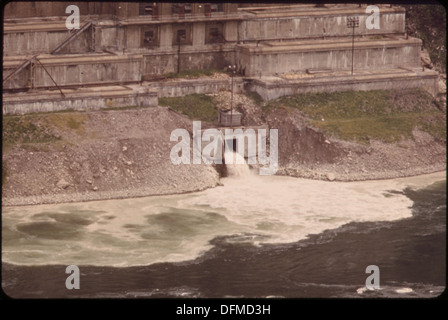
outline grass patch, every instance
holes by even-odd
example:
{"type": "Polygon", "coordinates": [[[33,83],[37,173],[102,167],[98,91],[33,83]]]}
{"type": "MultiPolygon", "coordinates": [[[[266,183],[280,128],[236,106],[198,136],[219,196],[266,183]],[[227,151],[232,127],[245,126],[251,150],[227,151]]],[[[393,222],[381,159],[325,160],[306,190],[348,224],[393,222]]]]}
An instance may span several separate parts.
{"type": "Polygon", "coordinates": [[[264,99],[256,92],[248,92],[247,91],[246,96],[252,99],[256,104],[260,106],[264,104],[264,99]]]}
{"type": "Polygon", "coordinates": [[[66,113],[64,114],[58,113],[48,115],[47,120],[53,125],[57,127],[62,130],[69,129],[75,130],[78,134],[82,134],[84,131],[84,125],[83,127],[84,122],[87,118],[87,114],[71,113],[66,113]]]}
{"type": "MultiPolygon", "coordinates": [[[[55,143],[61,140],[60,135],[56,134],[58,130],[73,130],[80,134],[84,134],[84,122],[87,118],[87,114],[68,112],[59,112],[55,113],[40,113],[24,115],[9,115],[3,117],[3,145],[7,148],[14,145],[19,144],[25,147],[32,148],[33,144],[55,143]]],[[[42,147],[35,147],[39,149],[42,147]]]]}
{"type": "Polygon", "coordinates": [[[195,120],[199,120],[209,122],[213,122],[217,120],[217,109],[216,104],[213,97],[202,94],[192,94],[183,97],[159,98],[159,105],[164,106],[168,106],[181,113],[187,115],[190,119],[195,120]]]}
{"type": "Polygon", "coordinates": [[[329,93],[310,93],[279,98],[265,105],[263,111],[268,113],[277,108],[297,109],[301,111],[304,116],[309,118],[313,126],[320,128],[328,134],[337,136],[342,139],[368,144],[371,139],[377,139],[386,142],[394,142],[406,138],[413,138],[412,130],[417,127],[440,139],[446,139],[446,115],[434,106],[432,97],[423,90],[375,90],[373,91],[353,91],[329,93]]]}
{"type": "Polygon", "coordinates": [[[60,140],[60,137],[55,136],[44,122],[38,120],[40,116],[3,116],[3,142],[5,146],[26,143],[46,143],[60,140]]]}
{"type": "Polygon", "coordinates": [[[446,124],[446,116],[445,114],[442,118],[438,115],[433,116],[429,115],[426,115],[425,119],[422,119],[419,128],[424,131],[428,133],[434,137],[441,140],[446,141],[447,133],[446,125],[443,125],[443,123],[446,124]]]}
{"type": "Polygon", "coordinates": [[[225,72],[220,70],[214,69],[199,69],[197,70],[187,70],[181,71],[178,73],[173,72],[171,73],[167,73],[162,76],[164,76],[171,79],[176,78],[198,78],[202,76],[211,76],[215,73],[223,73],[225,72]]]}

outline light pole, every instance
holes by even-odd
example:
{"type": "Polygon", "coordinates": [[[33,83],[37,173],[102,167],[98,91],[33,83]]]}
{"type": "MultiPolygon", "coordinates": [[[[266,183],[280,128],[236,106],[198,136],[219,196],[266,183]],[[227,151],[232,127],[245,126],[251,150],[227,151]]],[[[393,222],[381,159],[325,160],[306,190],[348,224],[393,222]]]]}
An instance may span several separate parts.
{"type": "Polygon", "coordinates": [[[353,75],[354,54],[354,38],[355,28],[359,27],[359,17],[348,17],[347,20],[347,27],[351,28],[353,29],[352,36],[352,60],[351,71],[351,75],[353,75]]]}
{"type": "Polygon", "coordinates": [[[178,50],[177,59],[178,57],[177,66],[177,73],[181,72],[180,71],[180,35],[178,30],[177,33],[177,38],[178,50]]]}
{"type": "Polygon", "coordinates": [[[233,93],[234,89],[233,80],[234,75],[236,72],[236,65],[229,65],[228,68],[230,70],[231,74],[231,125],[233,128],[233,93]]]}

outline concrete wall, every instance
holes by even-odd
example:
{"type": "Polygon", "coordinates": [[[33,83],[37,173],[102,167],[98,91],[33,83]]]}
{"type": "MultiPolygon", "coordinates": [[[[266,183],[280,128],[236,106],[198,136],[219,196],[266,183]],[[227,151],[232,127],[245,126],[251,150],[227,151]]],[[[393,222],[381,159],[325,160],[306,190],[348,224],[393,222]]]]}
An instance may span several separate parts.
{"type": "Polygon", "coordinates": [[[421,88],[425,90],[433,96],[436,96],[438,92],[438,72],[428,71],[423,72],[407,73],[385,76],[346,77],[334,77],[331,79],[321,79],[302,81],[293,81],[289,82],[283,81],[267,81],[256,79],[252,79],[245,83],[245,90],[256,92],[265,100],[269,101],[284,96],[313,92],[324,92],[347,91],[353,90],[355,91],[384,90],[395,89],[400,90],[410,88],[421,88]]]}
{"type": "MultiPolygon", "coordinates": [[[[5,32],[3,36],[4,56],[27,55],[32,55],[36,54],[49,53],[61,43],[70,35],[67,29],[64,30],[40,31],[14,32],[5,32]]],[[[90,29],[81,34],[60,51],[61,54],[74,53],[86,53],[90,51],[92,44],[92,34],[90,29]]]]}
{"type": "MultiPolygon", "coordinates": [[[[180,63],[180,70],[211,69],[223,70],[225,66],[234,62],[234,51],[222,50],[218,47],[213,51],[209,50],[197,51],[199,50],[181,51],[179,60],[177,51],[171,50],[163,54],[155,52],[153,54],[139,55],[66,55],[41,57],[40,60],[56,83],[61,86],[74,85],[80,85],[98,82],[108,83],[120,81],[140,81],[143,76],[158,75],[177,71],[177,64],[180,63]]],[[[30,67],[27,67],[2,85],[6,89],[31,88],[31,78],[30,67]]],[[[35,64],[34,87],[53,87],[54,83],[44,69],[39,64],[35,64]]],[[[17,62],[4,65],[2,77],[6,77],[25,60],[18,59],[17,62]]]]}
{"type": "MultiPolygon", "coordinates": [[[[101,82],[105,83],[110,82],[125,81],[140,81],[142,73],[141,69],[143,56],[139,55],[121,56],[108,55],[84,56],[72,56],[67,56],[47,58],[41,58],[40,60],[45,67],[45,70],[40,64],[35,64],[35,68],[34,87],[52,87],[55,85],[47,73],[48,72],[57,84],[61,86],[68,85],[78,85],[101,82]]],[[[30,81],[30,73],[25,69],[16,76],[15,79],[10,80],[4,84],[4,89],[10,89],[30,86],[22,86],[30,81]]],[[[3,69],[3,76],[6,77],[15,69],[16,64],[3,69]]]]}
{"type": "MultiPolygon", "coordinates": [[[[93,50],[101,53],[103,49],[121,52],[125,50],[128,52],[144,52],[151,53],[158,52],[163,53],[168,50],[177,51],[177,46],[173,44],[173,25],[169,23],[132,25],[120,26],[114,21],[110,20],[101,20],[92,27],[87,29],[60,51],[60,54],[81,53],[87,53],[93,50]],[[159,45],[152,48],[146,48],[142,47],[142,29],[155,26],[158,30],[159,45]]],[[[33,25],[37,30],[25,29],[20,25],[18,29],[13,26],[7,26],[4,33],[3,43],[4,47],[4,54],[7,56],[24,55],[32,55],[40,53],[49,53],[65,40],[70,34],[65,26],[65,22],[58,21],[50,25],[40,22],[33,25]]],[[[205,44],[205,38],[206,22],[194,22],[190,23],[192,41],[191,45],[183,45],[182,47],[192,50],[203,50],[207,48],[213,49],[215,45],[210,44],[205,44]]],[[[223,32],[224,38],[228,41],[237,41],[237,23],[233,21],[223,23],[223,32]]]]}
{"type": "Polygon", "coordinates": [[[197,50],[190,50],[183,48],[181,48],[180,58],[178,58],[178,52],[172,50],[163,54],[157,53],[144,55],[144,63],[142,69],[145,75],[157,75],[174,72],[177,72],[177,66],[179,63],[180,71],[187,70],[212,69],[223,70],[228,65],[234,61],[234,52],[228,50],[220,50],[219,46],[214,50],[205,50],[201,51],[197,50]]]}
{"type": "MultiPolygon", "coordinates": [[[[12,18],[37,17],[61,16],[65,15],[65,8],[70,5],[76,5],[80,8],[80,12],[84,14],[89,14],[116,15],[120,17],[131,17],[139,15],[139,2],[133,2],[67,2],[69,1],[61,2],[48,1],[36,2],[20,2],[14,1],[8,3],[5,8],[5,18],[12,18]]],[[[167,2],[164,3],[158,2],[160,15],[171,16],[171,3],[167,2]]],[[[203,15],[204,13],[204,6],[200,3],[192,3],[192,14],[203,15]]],[[[238,7],[238,3],[224,3],[224,12],[229,13],[236,12],[238,7]]]]}
{"type": "Polygon", "coordinates": [[[4,16],[6,18],[14,18],[37,17],[64,16],[69,16],[65,12],[66,7],[70,5],[75,5],[80,8],[80,12],[89,12],[89,3],[85,2],[76,2],[78,1],[68,2],[42,1],[42,2],[35,1],[25,2],[14,1],[8,2],[5,7],[4,16]]]}
{"type": "MultiPolygon", "coordinates": [[[[215,93],[221,91],[231,91],[231,78],[227,79],[197,79],[177,81],[171,81],[160,83],[150,83],[150,88],[158,90],[158,97],[176,97],[183,96],[191,94],[200,94],[215,93]]],[[[242,93],[244,90],[244,84],[242,78],[236,77],[234,79],[234,92],[238,93],[242,93]]]]}
{"type": "MultiPolygon", "coordinates": [[[[125,27],[120,27],[113,25],[108,26],[96,26],[95,45],[96,51],[100,51],[104,48],[109,50],[118,51],[122,51],[126,48],[125,33],[126,30],[125,27]]],[[[140,38],[136,38],[136,41],[141,39],[140,38]]],[[[129,37],[132,38],[132,35],[129,37]]]]}
{"type": "MultiPolygon", "coordinates": [[[[296,39],[320,37],[332,37],[351,36],[353,31],[347,27],[347,19],[348,15],[345,13],[331,15],[331,10],[330,15],[310,16],[298,16],[294,17],[273,19],[274,18],[262,18],[242,21],[239,26],[240,41],[270,40],[275,39],[296,39]]],[[[405,12],[401,10],[397,12],[384,12],[380,14],[380,29],[372,29],[370,30],[366,28],[366,20],[369,15],[365,14],[355,15],[359,17],[359,28],[355,28],[355,35],[362,35],[366,36],[371,35],[405,33],[405,12]]]]}
{"type": "MultiPolygon", "coordinates": [[[[264,46],[244,45],[237,46],[237,59],[238,63],[245,71],[245,76],[254,76],[287,73],[302,73],[309,69],[331,69],[335,71],[342,70],[350,70],[352,61],[352,50],[350,41],[343,43],[327,43],[307,45],[275,46],[270,47],[264,46]]],[[[420,39],[410,39],[407,41],[378,41],[374,43],[364,42],[355,42],[354,59],[354,69],[361,70],[395,68],[399,66],[404,67],[419,67],[421,44],[420,39]]]]}
{"type": "Polygon", "coordinates": [[[82,111],[89,110],[96,110],[104,108],[108,108],[130,106],[153,107],[158,105],[157,92],[149,90],[145,88],[134,90],[125,90],[117,88],[115,92],[107,91],[96,92],[92,91],[88,92],[80,93],[67,94],[65,98],[57,92],[45,95],[39,94],[35,95],[31,94],[21,95],[16,95],[12,98],[4,97],[3,106],[3,114],[22,114],[38,112],[52,112],[70,109],[82,111]]]}
{"type": "MultiPolygon", "coordinates": [[[[120,87],[113,88],[81,89],[71,93],[67,93],[70,90],[63,90],[66,92],[66,97],[62,97],[58,90],[54,90],[50,93],[32,93],[34,92],[15,94],[4,94],[3,109],[4,114],[21,114],[37,112],[51,112],[69,109],[78,110],[87,110],[128,106],[157,106],[159,97],[177,97],[192,94],[205,94],[231,90],[231,78],[228,79],[205,79],[177,80],[162,82],[153,82],[147,83],[143,86],[130,86],[131,89],[120,87]]],[[[235,77],[233,82],[234,88],[234,92],[241,93],[244,91],[244,83],[241,77],[235,77]]]]}

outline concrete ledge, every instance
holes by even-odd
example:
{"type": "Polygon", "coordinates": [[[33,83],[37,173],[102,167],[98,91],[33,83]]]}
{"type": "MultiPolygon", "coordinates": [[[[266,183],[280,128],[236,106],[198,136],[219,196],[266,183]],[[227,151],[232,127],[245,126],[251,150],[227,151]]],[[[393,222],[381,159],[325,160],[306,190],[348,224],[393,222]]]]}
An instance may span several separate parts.
{"type": "Polygon", "coordinates": [[[257,92],[265,101],[273,100],[283,96],[312,92],[360,91],[397,89],[412,88],[421,88],[425,90],[433,96],[436,96],[438,92],[438,80],[439,76],[437,72],[433,71],[402,70],[401,72],[392,72],[380,74],[355,74],[354,76],[346,75],[338,75],[292,80],[287,80],[276,77],[246,78],[245,86],[245,90],[257,92]]]}
{"type": "MultiPolygon", "coordinates": [[[[352,42],[348,39],[343,40],[315,40],[278,43],[272,42],[267,45],[237,45],[237,60],[239,65],[244,66],[245,76],[253,76],[288,73],[293,72],[304,72],[308,69],[350,70],[352,59],[352,42]]],[[[419,65],[421,40],[416,38],[400,39],[391,38],[383,40],[358,39],[355,43],[353,60],[355,70],[366,70],[389,69],[397,67],[415,67],[419,65]]]]}
{"type": "MultiPolygon", "coordinates": [[[[127,62],[140,61],[143,59],[143,55],[139,54],[111,55],[113,54],[85,54],[73,55],[75,54],[57,56],[51,55],[42,54],[37,56],[40,62],[45,66],[62,65],[66,66],[67,65],[90,64],[104,63],[127,62]]],[[[4,60],[3,66],[5,69],[14,68],[22,64],[26,59],[32,56],[20,57],[16,56],[9,58],[11,57],[6,56],[4,60]]]]}
{"type": "MultiPolygon", "coordinates": [[[[352,48],[352,40],[346,38],[344,39],[311,40],[288,42],[269,42],[258,45],[253,44],[237,45],[238,49],[243,53],[248,54],[255,54],[259,55],[288,53],[292,52],[296,53],[301,52],[313,52],[335,50],[347,50],[352,48]]],[[[373,40],[360,38],[358,37],[355,42],[354,49],[357,50],[375,48],[385,48],[406,47],[410,46],[415,47],[421,47],[422,43],[421,39],[414,38],[402,39],[390,38],[382,40],[373,40]]]]}
{"type": "MultiPolygon", "coordinates": [[[[355,4],[352,8],[342,7],[322,7],[320,8],[313,6],[294,5],[286,7],[253,7],[241,8],[238,10],[250,12],[254,14],[254,18],[262,18],[285,17],[304,17],[327,16],[345,16],[349,15],[366,16],[370,16],[366,12],[366,6],[359,7],[355,4]]],[[[405,8],[401,7],[385,7],[380,5],[380,10],[381,14],[400,13],[405,13],[405,8]]]]}
{"type": "MultiPolygon", "coordinates": [[[[216,93],[220,91],[226,91],[231,90],[231,82],[230,78],[226,79],[200,79],[182,79],[170,81],[158,82],[151,82],[146,85],[152,88],[157,89],[159,97],[177,97],[192,94],[201,94],[216,93]]],[[[244,88],[242,77],[235,77],[233,82],[234,88],[234,92],[239,93],[243,92],[244,88]]]]}
{"type": "Polygon", "coordinates": [[[64,98],[58,90],[13,94],[3,94],[3,115],[14,114],[24,114],[38,112],[52,112],[70,109],[80,111],[129,106],[133,106],[150,107],[158,105],[158,98],[157,91],[152,89],[138,86],[129,87],[119,86],[104,87],[72,90],[68,89],[63,89],[64,98]]]}

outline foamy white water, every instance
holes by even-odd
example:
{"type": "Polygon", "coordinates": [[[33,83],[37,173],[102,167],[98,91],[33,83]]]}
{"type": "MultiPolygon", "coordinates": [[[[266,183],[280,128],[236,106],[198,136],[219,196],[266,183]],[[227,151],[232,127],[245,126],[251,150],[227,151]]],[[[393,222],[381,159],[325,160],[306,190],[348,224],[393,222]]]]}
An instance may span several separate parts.
{"type": "Polygon", "coordinates": [[[411,217],[412,201],[402,194],[389,191],[400,191],[407,187],[418,189],[445,178],[445,172],[411,178],[350,183],[318,181],[286,177],[249,175],[243,177],[233,176],[222,180],[224,186],[186,195],[164,196],[67,204],[62,204],[4,208],[2,216],[3,237],[2,257],[4,262],[22,265],[73,264],[78,265],[129,266],[190,260],[199,256],[211,248],[210,240],[220,236],[231,236],[228,241],[239,242],[248,242],[258,245],[269,243],[291,243],[328,229],[333,229],[354,221],[389,221],[411,217]]]}
{"type": "Polygon", "coordinates": [[[230,151],[226,151],[225,154],[225,159],[228,176],[237,177],[247,177],[251,175],[251,172],[243,156],[236,152],[230,151]]]}

